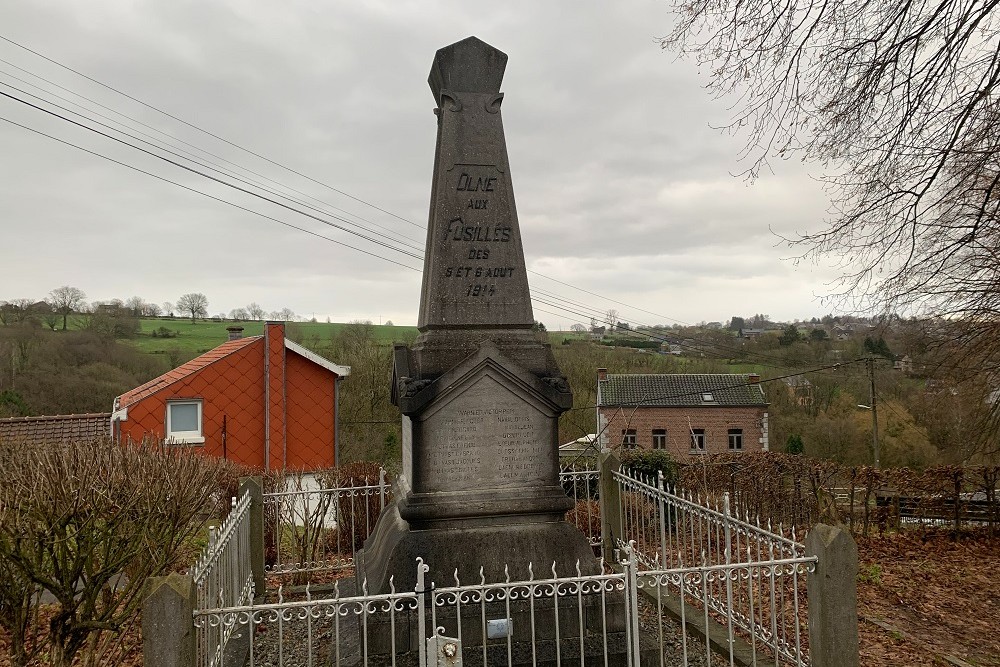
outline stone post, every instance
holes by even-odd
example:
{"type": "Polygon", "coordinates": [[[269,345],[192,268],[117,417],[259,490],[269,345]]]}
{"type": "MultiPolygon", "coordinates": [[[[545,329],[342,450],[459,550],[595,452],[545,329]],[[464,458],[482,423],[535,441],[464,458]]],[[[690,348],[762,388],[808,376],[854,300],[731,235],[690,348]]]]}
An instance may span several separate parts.
{"type": "Polygon", "coordinates": [[[604,448],[599,455],[599,506],[601,521],[603,549],[602,553],[604,561],[617,567],[617,563],[614,554],[617,547],[616,540],[624,537],[623,522],[623,509],[619,483],[614,478],[613,473],[619,470],[621,463],[620,459],[614,451],[604,448]]]}
{"type": "Polygon", "coordinates": [[[239,497],[248,491],[250,495],[249,521],[250,543],[250,551],[249,555],[253,577],[255,596],[263,594],[265,590],[264,563],[263,501],[262,482],[262,477],[258,476],[240,478],[239,497]]]}
{"type": "Polygon", "coordinates": [[[809,574],[807,579],[808,595],[810,654],[812,667],[859,667],[859,650],[857,600],[858,553],[856,545],[849,532],[840,527],[817,524],[808,533],[805,540],[806,554],[818,557],[815,572],[809,574]]]}
{"type": "Polygon", "coordinates": [[[162,667],[194,667],[196,660],[196,638],[193,615],[196,601],[196,590],[192,576],[172,573],[164,577],[151,577],[147,579],[147,592],[143,603],[141,623],[142,627],[144,664],[162,667]]]}

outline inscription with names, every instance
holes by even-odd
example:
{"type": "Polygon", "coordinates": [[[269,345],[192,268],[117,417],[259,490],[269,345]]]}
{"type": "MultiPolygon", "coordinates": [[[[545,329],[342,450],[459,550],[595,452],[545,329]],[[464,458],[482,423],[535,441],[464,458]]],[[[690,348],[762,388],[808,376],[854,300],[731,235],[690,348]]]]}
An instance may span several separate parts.
{"type": "Polygon", "coordinates": [[[468,389],[448,407],[428,419],[425,460],[427,491],[471,490],[527,486],[544,483],[551,462],[549,457],[551,420],[492,379],[484,378],[468,389]]]}

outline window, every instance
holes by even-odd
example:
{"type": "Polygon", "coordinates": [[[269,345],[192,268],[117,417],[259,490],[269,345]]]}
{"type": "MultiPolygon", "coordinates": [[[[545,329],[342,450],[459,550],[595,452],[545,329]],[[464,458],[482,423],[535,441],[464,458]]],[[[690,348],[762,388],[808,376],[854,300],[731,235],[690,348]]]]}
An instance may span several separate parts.
{"type": "Polygon", "coordinates": [[[637,446],[637,433],[635,429],[622,429],[622,443],[623,447],[631,449],[637,446]]]}
{"type": "Polygon", "coordinates": [[[706,449],[706,438],[704,429],[691,429],[691,453],[705,453],[706,449]]]}
{"type": "Polygon", "coordinates": [[[706,392],[702,393],[702,400],[705,402],[714,402],[714,397],[713,393],[709,392],[706,392]]]}
{"type": "Polygon", "coordinates": [[[667,448],[667,433],[665,429],[652,429],[652,439],[653,449],[664,450],[667,448]]]}
{"type": "Polygon", "coordinates": [[[205,442],[202,431],[202,403],[199,399],[189,401],[168,401],[166,412],[166,439],[175,443],[201,444],[205,442]]]}
{"type": "Polygon", "coordinates": [[[742,429],[728,429],[728,438],[729,450],[734,451],[738,451],[743,449],[743,433],[742,429]]]}

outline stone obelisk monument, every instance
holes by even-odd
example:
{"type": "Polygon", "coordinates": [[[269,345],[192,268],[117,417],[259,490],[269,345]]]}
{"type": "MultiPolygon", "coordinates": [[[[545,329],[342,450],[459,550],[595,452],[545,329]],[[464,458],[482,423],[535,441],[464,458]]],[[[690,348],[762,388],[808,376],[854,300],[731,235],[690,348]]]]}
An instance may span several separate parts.
{"type": "Polygon", "coordinates": [[[561,575],[576,575],[578,561],[583,574],[597,573],[599,566],[584,536],[563,517],[572,504],[558,482],[558,416],[572,405],[572,396],[549,347],[535,331],[501,116],[503,94],[499,92],[507,55],[472,36],[437,52],[428,81],[435,99],[438,130],[418,327],[421,334],[412,348],[395,347],[393,396],[403,415],[403,469],[395,490],[395,502],[384,511],[358,559],[358,576],[373,594],[387,591],[392,576],[397,591],[413,587],[416,556],[429,565],[428,580],[451,585],[456,569],[462,582],[479,582],[480,566],[488,581],[503,581],[506,567],[512,579],[527,578],[529,561],[537,575],[551,576],[553,562],[561,575]]]}

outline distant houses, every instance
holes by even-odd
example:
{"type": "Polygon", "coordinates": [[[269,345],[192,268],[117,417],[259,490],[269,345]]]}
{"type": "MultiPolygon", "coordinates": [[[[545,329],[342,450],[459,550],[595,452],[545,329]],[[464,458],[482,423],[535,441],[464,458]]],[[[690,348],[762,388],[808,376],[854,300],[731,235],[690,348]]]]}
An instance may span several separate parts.
{"type": "Polygon", "coordinates": [[[768,450],[768,404],[757,374],[608,374],[605,369],[598,369],[598,396],[597,401],[599,444],[601,448],[665,450],[675,457],[720,453],[768,450]]]}

